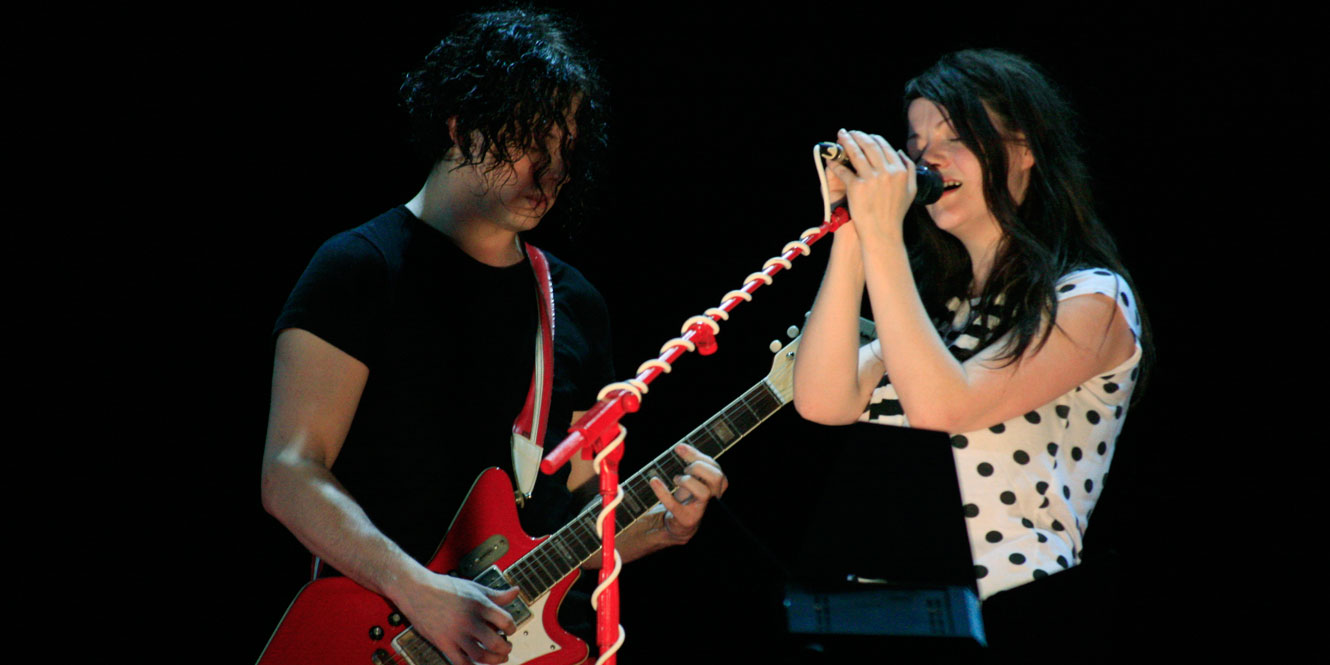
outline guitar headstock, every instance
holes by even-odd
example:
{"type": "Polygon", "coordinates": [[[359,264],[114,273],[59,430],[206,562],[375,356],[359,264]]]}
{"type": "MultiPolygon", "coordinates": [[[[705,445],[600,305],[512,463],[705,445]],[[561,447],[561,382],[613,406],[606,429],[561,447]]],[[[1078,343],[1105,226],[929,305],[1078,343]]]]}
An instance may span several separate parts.
{"type": "MultiPolygon", "coordinates": [[[[790,326],[786,331],[791,341],[781,347],[778,340],[771,343],[775,356],[771,370],[766,378],[766,382],[775,394],[785,403],[793,400],[793,369],[798,347],[801,339],[801,332],[797,326],[790,326]]],[[[860,344],[867,344],[876,338],[874,322],[860,317],[860,344]]]]}

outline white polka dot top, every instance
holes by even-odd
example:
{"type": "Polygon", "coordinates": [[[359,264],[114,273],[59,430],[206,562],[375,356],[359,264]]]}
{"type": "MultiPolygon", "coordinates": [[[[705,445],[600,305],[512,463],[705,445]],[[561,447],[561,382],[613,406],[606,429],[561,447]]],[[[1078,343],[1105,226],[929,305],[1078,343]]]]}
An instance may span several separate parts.
{"type": "MultiPolygon", "coordinates": [[[[1135,354],[1112,371],[1087,381],[1065,395],[1023,415],[978,431],[950,434],[981,599],[1078,564],[1084,533],[1094,506],[1101,493],[1136,379],[1142,351],[1140,344],[1141,324],[1134,297],[1123,278],[1105,269],[1087,269],[1060,278],[1056,288],[1059,301],[1096,292],[1114,298],[1137,339],[1135,354]]],[[[998,320],[990,315],[979,321],[971,312],[972,303],[953,299],[947,306],[956,315],[945,342],[961,362],[976,354],[978,326],[994,327],[998,320]]],[[[859,421],[909,427],[889,377],[884,376],[859,421]]]]}

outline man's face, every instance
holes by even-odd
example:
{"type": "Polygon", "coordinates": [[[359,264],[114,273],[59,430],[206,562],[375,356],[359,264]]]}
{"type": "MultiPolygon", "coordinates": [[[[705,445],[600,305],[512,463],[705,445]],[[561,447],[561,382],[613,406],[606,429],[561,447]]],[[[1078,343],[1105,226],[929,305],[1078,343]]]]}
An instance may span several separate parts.
{"type": "Polygon", "coordinates": [[[479,164],[463,167],[458,171],[470,181],[469,189],[475,195],[474,212],[476,217],[487,220],[504,229],[519,232],[534,228],[553,205],[563,179],[564,165],[559,154],[564,132],[555,125],[547,135],[543,146],[531,146],[525,149],[509,148],[511,157],[520,154],[511,164],[494,164],[498,161],[492,154],[479,164]],[[545,169],[537,181],[537,171],[543,164],[545,169]]]}

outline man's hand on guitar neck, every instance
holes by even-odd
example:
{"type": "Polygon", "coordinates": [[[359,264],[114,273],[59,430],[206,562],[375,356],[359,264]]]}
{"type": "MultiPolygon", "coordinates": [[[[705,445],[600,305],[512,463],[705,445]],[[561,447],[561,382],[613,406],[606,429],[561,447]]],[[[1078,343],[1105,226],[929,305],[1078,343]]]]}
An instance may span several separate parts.
{"type": "MultiPolygon", "coordinates": [[[[721,496],[728,487],[728,480],[714,459],[685,444],[678,444],[674,451],[686,464],[683,474],[673,479],[678,488],[672,495],[660,478],[654,477],[650,480],[650,486],[660,502],[619,535],[616,541],[616,547],[626,563],[667,547],[686,544],[697,531],[709,500],[721,496]]],[[[591,570],[599,568],[602,559],[598,550],[583,565],[584,569],[591,570]]]]}
{"type": "Polygon", "coordinates": [[[687,465],[684,470],[684,474],[673,479],[678,489],[672,495],[661,478],[652,477],[650,486],[666,511],[661,519],[662,529],[673,544],[687,543],[697,531],[709,500],[720,497],[728,488],[728,480],[715,460],[687,444],[678,444],[674,451],[687,465]]]}
{"type": "Polygon", "coordinates": [[[502,592],[493,590],[468,580],[434,573],[422,568],[424,573],[414,577],[389,595],[397,606],[411,621],[414,628],[427,639],[453,663],[460,665],[470,663],[496,664],[506,662],[512,646],[503,636],[515,634],[516,627],[512,617],[502,608],[516,599],[519,590],[515,587],[502,592]]]}

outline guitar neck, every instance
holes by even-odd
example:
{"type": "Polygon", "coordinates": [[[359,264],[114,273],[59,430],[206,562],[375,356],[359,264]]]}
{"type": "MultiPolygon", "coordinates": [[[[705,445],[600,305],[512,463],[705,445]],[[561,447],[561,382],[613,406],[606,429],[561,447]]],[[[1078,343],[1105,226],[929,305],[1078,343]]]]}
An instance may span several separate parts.
{"type": "MultiPolygon", "coordinates": [[[[599,496],[575,518],[507,569],[506,575],[512,583],[520,586],[533,598],[542,594],[570,572],[591,558],[600,547],[601,540],[595,529],[595,519],[600,510],[601,501],[599,496]]],[[[782,396],[765,378],[678,442],[690,445],[712,458],[720,456],[788,402],[788,397],[782,396]]],[[[624,530],[659,502],[649,484],[649,478],[660,477],[669,487],[674,488],[673,478],[682,473],[687,464],[673,452],[674,445],[620,485],[625,498],[614,510],[617,530],[624,530]]]]}

